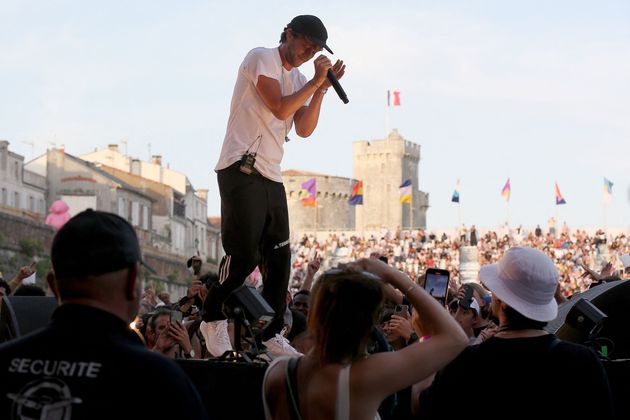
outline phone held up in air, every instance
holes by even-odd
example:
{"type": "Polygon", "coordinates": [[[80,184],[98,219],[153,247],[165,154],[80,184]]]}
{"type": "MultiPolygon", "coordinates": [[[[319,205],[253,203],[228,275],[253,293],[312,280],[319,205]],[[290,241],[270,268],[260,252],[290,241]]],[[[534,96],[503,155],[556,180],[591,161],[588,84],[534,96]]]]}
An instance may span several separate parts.
{"type": "Polygon", "coordinates": [[[397,315],[402,317],[406,317],[407,314],[408,316],[409,310],[409,309],[408,305],[403,304],[399,304],[395,306],[394,315],[397,315]]]}
{"type": "Polygon", "coordinates": [[[442,306],[446,306],[449,286],[450,274],[448,270],[432,268],[427,268],[425,275],[425,290],[442,304],[442,306]]]}
{"type": "Polygon", "coordinates": [[[180,323],[181,325],[182,321],[182,312],[178,310],[175,310],[171,312],[170,316],[170,320],[171,324],[174,324],[175,322],[176,321],[180,323]]]}

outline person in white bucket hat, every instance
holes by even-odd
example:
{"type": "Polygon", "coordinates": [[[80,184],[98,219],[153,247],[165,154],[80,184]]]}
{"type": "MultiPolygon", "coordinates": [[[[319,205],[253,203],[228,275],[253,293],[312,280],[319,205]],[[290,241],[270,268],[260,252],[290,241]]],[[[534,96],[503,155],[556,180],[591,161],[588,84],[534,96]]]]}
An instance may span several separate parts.
{"type": "Polygon", "coordinates": [[[533,248],[521,247],[513,247],[495,264],[487,265],[482,267],[479,274],[481,282],[492,292],[494,301],[500,301],[512,308],[524,317],[539,322],[547,322],[556,318],[558,306],[554,298],[558,283],[559,275],[555,266],[550,258],[542,252],[533,248]]]}
{"type": "Polygon", "coordinates": [[[534,418],[544,413],[551,418],[586,418],[609,419],[614,418],[612,394],[604,366],[593,350],[583,345],[560,340],[542,329],[546,324],[557,317],[558,307],[554,297],[559,277],[552,260],[542,252],[532,248],[515,247],[508,250],[498,263],[481,267],[479,276],[481,281],[492,293],[491,311],[499,326],[498,333],[479,344],[467,347],[460,355],[439,372],[429,387],[425,382],[414,387],[412,398],[416,418],[429,419],[444,417],[444,410],[453,402],[453,390],[460,389],[474,377],[475,386],[466,386],[465,391],[457,393],[457,404],[461,407],[479,407],[479,401],[485,402],[484,409],[467,410],[468,420],[508,416],[517,412],[519,417],[534,418]],[[579,402],[575,402],[575,395],[585,395],[579,402]],[[543,406],[551,397],[552,403],[543,406]]]}

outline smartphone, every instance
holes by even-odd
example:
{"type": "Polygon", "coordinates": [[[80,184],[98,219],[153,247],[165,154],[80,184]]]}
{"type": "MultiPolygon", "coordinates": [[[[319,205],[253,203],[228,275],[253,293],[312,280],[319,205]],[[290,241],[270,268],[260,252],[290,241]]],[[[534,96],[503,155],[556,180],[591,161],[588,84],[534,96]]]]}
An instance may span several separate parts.
{"type": "Polygon", "coordinates": [[[464,296],[462,300],[466,302],[471,302],[473,298],[474,294],[473,293],[473,287],[468,284],[464,284],[463,287],[465,292],[464,296]]]}
{"type": "Polygon", "coordinates": [[[170,321],[173,325],[175,322],[175,321],[179,322],[181,325],[182,321],[182,312],[178,310],[175,310],[171,312],[170,317],[170,321]]]}
{"type": "Polygon", "coordinates": [[[394,315],[397,315],[402,317],[406,317],[409,313],[408,305],[400,304],[399,304],[395,306],[394,315]]]}
{"type": "Polygon", "coordinates": [[[436,299],[444,306],[446,307],[446,302],[448,293],[448,289],[450,277],[450,272],[447,270],[432,268],[427,268],[425,275],[425,282],[424,287],[427,292],[436,299]]]}

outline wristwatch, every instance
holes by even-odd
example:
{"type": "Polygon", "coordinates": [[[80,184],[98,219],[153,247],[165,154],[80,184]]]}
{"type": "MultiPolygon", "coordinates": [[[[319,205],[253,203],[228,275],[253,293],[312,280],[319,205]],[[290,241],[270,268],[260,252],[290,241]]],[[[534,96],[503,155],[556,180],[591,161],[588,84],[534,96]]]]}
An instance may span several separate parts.
{"type": "Polygon", "coordinates": [[[415,331],[413,332],[412,332],[408,340],[407,341],[407,345],[408,345],[415,342],[419,340],[419,338],[415,331]]]}
{"type": "Polygon", "coordinates": [[[190,349],[192,350],[188,353],[185,353],[183,354],[186,359],[192,359],[196,356],[195,355],[194,349],[190,349]]]}

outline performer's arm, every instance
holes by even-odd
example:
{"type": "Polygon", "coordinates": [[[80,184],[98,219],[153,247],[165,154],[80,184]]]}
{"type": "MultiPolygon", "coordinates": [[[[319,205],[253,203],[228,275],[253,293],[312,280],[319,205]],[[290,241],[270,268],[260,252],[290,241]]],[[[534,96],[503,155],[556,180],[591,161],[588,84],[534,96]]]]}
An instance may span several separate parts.
{"type": "Polygon", "coordinates": [[[313,132],[317,124],[324,91],[330,86],[326,76],[328,69],[332,68],[338,78],[342,76],[345,70],[344,62],[338,61],[332,66],[330,60],[322,54],[314,60],[315,72],[313,79],[306,83],[302,88],[290,95],[283,96],[279,80],[260,75],[257,82],[256,88],[261,98],[277,119],[285,120],[295,113],[294,120],[297,134],[302,137],[307,137],[313,132]],[[309,107],[302,105],[313,95],[309,107]]]}
{"type": "Polygon", "coordinates": [[[314,60],[315,72],[314,77],[309,81],[300,89],[289,95],[282,96],[281,80],[276,79],[261,75],[258,76],[256,88],[264,103],[269,108],[276,118],[283,120],[287,119],[302,107],[305,102],[315,93],[326,80],[327,70],[333,66],[330,61],[325,55],[321,55],[314,60]]]}
{"type": "MultiPolygon", "coordinates": [[[[304,106],[297,111],[294,117],[295,127],[296,132],[299,136],[304,138],[310,136],[317,126],[322,100],[325,93],[331,85],[327,78],[319,89],[314,94],[308,107],[304,106]]],[[[338,80],[342,77],[345,72],[345,66],[342,61],[338,60],[332,68],[338,80]]]]}
{"type": "Polygon", "coordinates": [[[282,96],[280,82],[275,79],[260,75],[257,83],[256,88],[261,98],[265,104],[277,119],[282,120],[286,120],[293,114],[300,109],[303,105],[319,88],[318,82],[314,79],[308,82],[299,90],[290,95],[282,96]]]}

